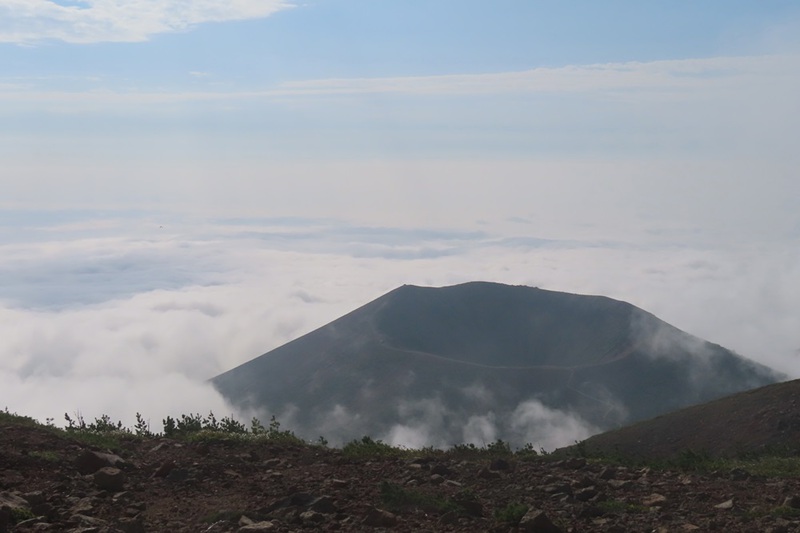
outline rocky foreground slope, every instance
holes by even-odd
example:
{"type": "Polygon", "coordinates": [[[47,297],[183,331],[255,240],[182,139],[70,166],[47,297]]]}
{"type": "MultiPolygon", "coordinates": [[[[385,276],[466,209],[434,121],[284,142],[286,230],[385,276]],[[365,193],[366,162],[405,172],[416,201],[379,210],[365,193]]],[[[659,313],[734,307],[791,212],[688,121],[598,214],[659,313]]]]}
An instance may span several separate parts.
{"type": "Polygon", "coordinates": [[[509,454],[501,445],[483,451],[469,450],[402,452],[368,441],[342,450],[299,443],[290,439],[234,439],[217,436],[182,440],[118,436],[111,440],[114,450],[102,449],[87,443],[93,440],[4,416],[0,421],[0,531],[142,532],[147,531],[191,532],[266,531],[531,531],[545,532],[722,531],[794,531],[800,529],[800,479],[757,477],[742,469],[724,468],[711,473],[614,465],[573,457],[557,460],[528,453],[509,454]]]}

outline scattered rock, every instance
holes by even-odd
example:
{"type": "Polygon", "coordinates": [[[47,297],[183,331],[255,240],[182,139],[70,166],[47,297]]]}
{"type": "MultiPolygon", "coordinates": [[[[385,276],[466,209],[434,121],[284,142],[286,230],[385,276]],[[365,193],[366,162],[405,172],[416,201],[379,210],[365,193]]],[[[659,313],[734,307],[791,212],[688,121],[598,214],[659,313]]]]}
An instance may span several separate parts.
{"type": "Polygon", "coordinates": [[[120,457],[116,455],[88,450],[83,450],[80,455],[76,458],[75,463],[76,467],[81,474],[85,475],[92,474],[98,470],[105,467],[115,467],[120,468],[126,465],[125,461],[120,457]]]}
{"type": "Polygon", "coordinates": [[[176,463],[172,460],[167,460],[160,464],[153,474],[153,477],[162,478],[166,477],[172,470],[176,468],[176,463]]]}
{"type": "Polygon", "coordinates": [[[308,506],[309,510],[319,513],[326,514],[335,514],[338,510],[332,498],[328,496],[322,496],[313,500],[308,506]]]}
{"type": "Polygon", "coordinates": [[[489,468],[496,471],[507,471],[511,469],[511,464],[505,459],[501,458],[497,458],[492,461],[489,468]]]}
{"type": "Polygon", "coordinates": [[[581,489],[574,494],[575,499],[582,502],[586,502],[597,496],[599,493],[595,488],[591,487],[586,487],[588,488],[581,489]]]}
{"type": "Polygon", "coordinates": [[[540,510],[532,509],[525,513],[518,526],[518,531],[529,533],[562,533],[562,529],[555,525],[544,512],[540,510]]]}
{"type": "Polygon", "coordinates": [[[572,470],[578,470],[582,469],[587,465],[587,461],[583,458],[571,458],[562,462],[561,464],[564,468],[572,470]]]}
{"type": "Polygon", "coordinates": [[[604,467],[598,475],[598,479],[609,480],[614,479],[616,475],[617,471],[614,467],[604,467]]]}
{"type": "Polygon", "coordinates": [[[734,499],[730,499],[726,501],[716,505],[714,505],[714,508],[724,510],[729,510],[733,508],[734,506],[734,499]]]}
{"type": "Polygon", "coordinates": [[[642,499],[642,504],[647,507],[662,506],[667,500],[666,496],[656,493],[651,494],[642,499]]]}
{"type": "Polygon", "coordinates": [[[795,509],[800,508],[800,496],[796,495],[792,495],[785,498],[783,502],[783,506],[788,507],[795,509]]]}
{"type": "Polygon", "coordinates": [[[441,464],[437,464],[431,468],[431,474],[435,475],[446,476],[452,475],[452,471],[446,466],[441,464]]]}
{"type": "Polygon", "coordinates": [[[365,517],[363,521],[363,525],[374,527],[394,527],[398,524],[397,516],[387,511],[376,508],[372,508],[365,517]]]}
{"type": "Polygon", "coordinates": [[[262,521],[240,527],[237,531],[244,532],[254,532],[275,531],[277,528],[273,522],[269,521],[262,521]]]}
{"type": "Polygon", "coordinates": [[[480,478],[489,480],[502,478],[502,475],[498,471],[487,468],[484,468],[480,470],[478,475],[480,478]]]}
{"type": "Polygon", "coordinates": [[[112,467],[104,467],[95,472],[93,477],[95,484],[99,489],[114,492],[118,492],[123,490],[125,482],[125,474],[120,469],[112,467]]]}
{"type": "Polygon", "coordinates": [[[299,515],[301,520],[305,524],[317,524],[325,521],[325,515],[314,511],[311,510],[303,512],[299,515]]]}

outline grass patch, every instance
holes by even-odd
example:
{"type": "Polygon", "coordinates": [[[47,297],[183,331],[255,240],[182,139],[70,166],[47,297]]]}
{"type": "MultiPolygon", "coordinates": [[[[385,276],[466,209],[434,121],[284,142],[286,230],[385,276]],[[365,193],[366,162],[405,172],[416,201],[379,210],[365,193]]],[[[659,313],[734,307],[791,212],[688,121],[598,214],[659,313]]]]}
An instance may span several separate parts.
{"type": "Polygon", "coordinates": [[[30,417],[19,415],[16,413],[10,412],[7,407],[3,410],[0,410],[0,423],[9,425],[32,426],[40,426],[41,424],[36,420],[30,417]]]}
{"type": "Polygon", "coordinates": [[[607,500],[597,503],[596,507],[605,513],[614,514],[649,512],[649,508],[644,506],[630,503],[618,500],[607,500]]]}
{"type": "Polygon", "coordinates": [[[35,516],[31,510],[26,508],[11,508],[10,511],[10,520],[11,524],[16,524],[23,521],[28,519],[35,518],[35,516]]]}
{"type": "MultiPolygon", "coordinates": [[[[580,456],[591,462],[634,468],[648,467],[657,470],[675,470],[700,473],[724,473],[736,469],[744,470],[751,475],[772,478],[793,478],[800,477],[800,453],[793,449],[774,449],[757,452],[743,453],[733,457],[716,457],[706,452],[687,449],[669,459],[650,459],[626,456],[620,453],[586,453],[585,448],[581,448],[583,453],[571,453],[566,456],[580,456]]],[[[549,456],[563,459],[565,455],[561,454],[557,456],[549,456]]]]}
{"type": "Polygon", "coordinates": [[[41,451],[39,450],[35,450],[28,453],[28,456],[34,458],[49,462],[56,462],[60,461],[60,457],[55,451],[45,450],[41,451]]]}
{"type": "Polygon", "coordinates": [[[361,440],[354,440],[344,445],[342,452],[344,456],[352,458],[367,458],[390,457],[397,457],[408,454],[407,450],[397,447],[392,446],[379,440],[375,440],[365,435],[361,440]]]}
{"type": "MultiPolygon", "coordinates": [[[[501,440],[495,442],[479,447],[471,443],[467,444],[457,444],[446,452],[454,458],[463,459],[482,459],[509,458],[515,455],[509,444],[501,440]]],[[[529,456],[536,453],[530,445],[517,452],[529,456]]]]}
{"type": "Polygon", "coordinates": [[[770,515],[777,518],[781,518],[792,519],[800,517],[800,509],[795,508],[787,506],[780,506],[773,509],[769,512],[770,515]]]}
{"type": "Polygon", "coordinates": [[[409,489],[385,481],[381,483],[381,500],[383,505],[390,511],[397,512],[414,508],[429,512],[445,513],[451,511],[462,512],[461,506],[449,499],[440,495],[431,494],[418,489],[409,489]]]}
{"type": "Polygon", "coordinates": [[[520,522],[529,509],[529,506],[518,502],[513,502],[500,509],[496,509],[494,512],[494,517],[496,521],[509,525],[511,527],[516,527],[520,522]]]}

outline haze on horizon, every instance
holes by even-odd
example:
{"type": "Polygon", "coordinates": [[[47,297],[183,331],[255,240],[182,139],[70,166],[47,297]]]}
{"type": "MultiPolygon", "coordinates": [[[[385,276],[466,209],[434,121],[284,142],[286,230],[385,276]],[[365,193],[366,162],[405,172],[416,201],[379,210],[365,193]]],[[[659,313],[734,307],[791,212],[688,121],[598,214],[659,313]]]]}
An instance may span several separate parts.
{"type": "Polygon", "coordinates": [[[204,1],[146,0],[133,9],[120,1],[0,0],[0,191],[0,407],[60,422],[65,411],[130,420],[138,410],[157,424],[166,414],[231,410],[204,380],[316,328],[402,284],[436,285],[486,280],[625,299],[680,328],[796,377],[800,376],[800,151],[800,6],[793,2],[693,1],[654,2],[446,1],[204,1]]]}

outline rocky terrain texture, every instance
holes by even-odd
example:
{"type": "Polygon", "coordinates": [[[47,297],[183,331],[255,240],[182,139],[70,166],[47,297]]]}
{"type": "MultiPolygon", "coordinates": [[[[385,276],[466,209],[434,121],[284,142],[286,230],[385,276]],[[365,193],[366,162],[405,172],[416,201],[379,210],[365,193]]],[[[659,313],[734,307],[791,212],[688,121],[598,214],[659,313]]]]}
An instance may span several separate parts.
{"type": "Polygon", "coordinates": [[[0,531],[144,532],[323,531],[457,531],[604,532],[745,531],[782,532],[800,530],[800,479],[789,477],[760,477],[740,468],[701,472],[613,464],[577,457],[537,456],[531,452],[511,454],[496,445],[484,450],[414,451],[391,450],[368,440],[360,447],[337,449],[279,440],[214,436],[190,439],[144,438],[131,435],[115,436],[113,450],[88,444],[88,439],[9,416],[0,417],[0,531]]]}

